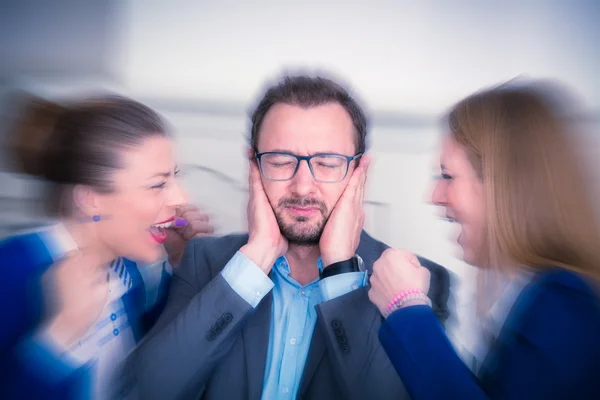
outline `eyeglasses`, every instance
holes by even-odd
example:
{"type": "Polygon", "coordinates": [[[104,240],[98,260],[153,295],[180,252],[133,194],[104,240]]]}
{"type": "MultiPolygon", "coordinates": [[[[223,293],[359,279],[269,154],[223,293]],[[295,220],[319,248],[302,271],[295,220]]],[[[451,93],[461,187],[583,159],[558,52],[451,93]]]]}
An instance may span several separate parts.
{"type": "Polygon", "coordinates": [[[319,182],[333,183],[344,180],[348,172],[349,166],[351,161],[359,159],[362,155],[362,153],[352,156],[348,156],[337,154],[318,154],[310,156],[302,156],[281,152],[266,152],[262,153],[255,153],[255,157],[257,158],[260,170],[264,178],[275,181],[286,181],[292,179],[298,171],[300,162],[305,159],[315,180],[319,182]]]}

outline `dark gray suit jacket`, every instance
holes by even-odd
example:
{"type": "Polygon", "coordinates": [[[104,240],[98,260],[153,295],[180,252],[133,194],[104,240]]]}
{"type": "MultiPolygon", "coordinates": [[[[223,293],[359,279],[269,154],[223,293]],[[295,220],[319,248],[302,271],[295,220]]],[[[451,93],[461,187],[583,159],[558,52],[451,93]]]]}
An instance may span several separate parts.
{"type": "MultiPolygon", "coordinates": [[[[247,241],[249,235],[231,235],[218,238],[199,238],[189,243],[180,266],[175,271],[166,308],[153,330],[128,359],[119,387],[119,397],[150,399],[261,399],[270,330],[272,294],[266,295],[255,310],[232,289],[219,273],[233,256],[247,241]]],[[[317,305],[317,320],[298,395],[301,399],[409,399],[408,394],[378,340],[378,331],[383,318],[368,298],[368,286],[317,305]]],[[[435,311],[442,322],[448,317],[449,275],[445,268],[420,257],[420,263],[431,271],[430,297],[435,311]]],[[[368,272],[387,246],[375,240],[363,231],[357,253],[362,257],[368,272]]]]}

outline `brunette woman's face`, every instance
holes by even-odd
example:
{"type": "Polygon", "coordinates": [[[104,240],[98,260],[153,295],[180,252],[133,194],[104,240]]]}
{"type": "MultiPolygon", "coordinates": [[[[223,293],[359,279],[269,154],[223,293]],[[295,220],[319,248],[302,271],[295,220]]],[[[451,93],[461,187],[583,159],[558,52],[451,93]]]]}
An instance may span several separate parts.
{"type": "Polygon", "coordinates": [[[113,176],[113,192],[106,194],[96,194],[96,206],[101,220],[95,224],[98,240],[115,255],[142,262],[155,262],[163,255],[162,244],[166,237],[164,228],[155,226],[170,221],[175,217],[176,208],[186,203],[186,197],[176,178],[176,167],[172,142],[166,137],[157,135],[148,137],[138,146],[123,150],[120,155],[124,167],[116,171],[113,176]]]}

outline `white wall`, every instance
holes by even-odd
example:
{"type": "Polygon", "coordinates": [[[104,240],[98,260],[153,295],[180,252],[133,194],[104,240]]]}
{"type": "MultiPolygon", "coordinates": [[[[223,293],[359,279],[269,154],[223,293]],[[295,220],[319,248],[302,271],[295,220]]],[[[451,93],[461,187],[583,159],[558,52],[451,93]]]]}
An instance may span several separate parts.
{"type": "Polygon", "coordinates": [[[279,71],[284,66],[319,66],[328,68],[353,82],[371,108],[422,113],[437,113],[469,92],[519,75],[546,76],[566,80],[580,90],[595,107],[600,106],[600,82],[597,73],[600,64],[599,27],[600,3],[592,0],[559,1],[555,0],[503,1],[398,1],[392,0],[352,1],[237,1],[233,0],[185,1],[130,0],[125,10],[126,38],[122,43],[123,81],[132,92],[145,95],[162,95],[242,101],[252,98],[268,76],[279,71]]]}

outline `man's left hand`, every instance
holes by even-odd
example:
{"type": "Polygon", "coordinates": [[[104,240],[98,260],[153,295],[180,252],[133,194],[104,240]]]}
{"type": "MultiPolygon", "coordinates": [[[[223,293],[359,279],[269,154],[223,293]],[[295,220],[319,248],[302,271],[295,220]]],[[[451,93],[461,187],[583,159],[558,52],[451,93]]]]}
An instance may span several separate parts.
{"type": "Polygon", "coordinates": [[[176,220],[172,227],[167,229],[167,238],[164,244],[168,257],[169,263],[176,268],[179,264],[188,240],[195,237],[209,236],[213,234],[214,229],[210,222],[208,215],[201,212],[199,208],[193,205],[185,205],[177,209],[176,214],[176,220]]]}
{"type": "Polygon", "coordinates": [[[366,155],[360,158],[360,164],[353,172],[349,182],[340,198],[334,208],[323,231],[319,244],[323,266],[326,267],[334,263],[352,258],[354,256],[360,240],[360,235],[363,228],[364,220],[364,213],[363,206],[365,186],[368,168],[370,160],[366,155]]]}

